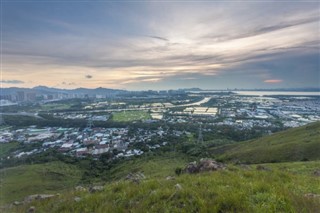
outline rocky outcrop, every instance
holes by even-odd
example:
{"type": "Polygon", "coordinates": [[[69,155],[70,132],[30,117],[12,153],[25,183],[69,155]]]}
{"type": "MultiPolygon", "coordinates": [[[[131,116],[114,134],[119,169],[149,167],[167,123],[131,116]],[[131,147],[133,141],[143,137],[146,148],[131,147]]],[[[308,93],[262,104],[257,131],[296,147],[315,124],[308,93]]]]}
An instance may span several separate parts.
{"type": "Polygon", "coordinates": [[[320,195],[318,194],[310,193],[308,193],[304,195],[305,197],[310,198],[320,198],[320,195]]]}
{"type": "Polygon", "coordinates": [[[130,173],[126,176],[125,180],[129,180],[135,183],[140,183],[140,181],[146,178],[144,174],[140,172],[136,173],[130,173]]]}
{"type": "Polygon", "coordinates": [[[210,171],[215,171],[225,169],[226,167],[225,165],[214,160],[210,159],[201,159],[198,164],[195,160],[195,162],[190,162],[186,167],[184,170],[186,173],[192,173],[190,174],[196,173],[210,171]]]}
{"type": "Polygon", "coordinates": [[[104,190],[104,187],[102,186],[93,186],[89,188],[89,192],[92,193],[99,192],[104,190]]]}
{"type": "Polygon", "coordinates": [[[261,165],[257,165],[256,168],[256,170],[265,171],[273,171],[271,169],[265,166],[261,165]]]}
{"type": "Polygon", "coordinates": [[[49,194],[37,194],[33,195],[30,195],[26,197],[25,196],[24,203],[28,203],[33,201],[36,200],[42,200],[51,198],[56,196],[57,195],[49,194]]]}
{"type": "Polygon", "coordinates": [[[175,177],[169,176],[168,177],[167,175],[166,180],[175,180],[175,177]]]}
{"type": "Polygon", "coordinates": [[[33,206],[32,206],[28,209],[27,213],[35,213],[36,208],[33,206]]]}
{"type": "Polygon", "coordinates": [[[79,197],[74,197],[74,201],[76,202],[80,202],[81,200],[81,198],[79,197]]]}
{"type": "Polygon", "coordinates": [[[319,170],[315,170],[313,173],[313,175],[320,177],[320,168],[319,170]]]}
{"type": "Polygon", "coordinates": [[[76,186],[75,189],[77,191],[87,191],[87,188],[86,188],[82,186],[76,186]]]}
{"type": "Polygon", "coordinates": [[[176,190],[182,190],[182,186],[180,184],[176,184],[175,186],[176,190]]]}

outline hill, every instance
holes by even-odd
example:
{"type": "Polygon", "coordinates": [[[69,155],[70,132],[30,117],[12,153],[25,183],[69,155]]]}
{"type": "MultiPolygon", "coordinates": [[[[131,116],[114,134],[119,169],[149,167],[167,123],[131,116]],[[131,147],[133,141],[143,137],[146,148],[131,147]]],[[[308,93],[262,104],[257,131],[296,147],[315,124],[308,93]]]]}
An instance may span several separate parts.
{"type": "Polygon", "coordinates": [[[147,211],[152,212],[316,212],[320,207],[320,167],[319,144],[320,122],[289,130],[258,139],[245,142],[210,148],[208,152],[217,156],[222,160],[229,161],[226,169],[213,172],[207,172],[196,174],[185,174],[179,175],[175,171],[184,167],[190,161],[199,160],[198,157],[193,157],[177,152],[167,152],[151,153],[138,157],[116,161],[109,167],[102,162],[94,161],[81,169],[77,166],[60,162],[55,162],[30,165],[24,165],[1,170],[1,205],[11,203],[16,200],[20,201],[28,195],[41,193],[62,194],[46,200],[37,200],[8,208],[8,206],[2,208],[0,212],[25,212],[33,205],[37,212],[143,212],[147,211]],[[104,185],[101,191],[93,192],[87,189],[93,185],[104,185]],[[138,174],[143,176],[142,180],[127,179],[128,174],[134,175],[138,174]],[[230,164],[233,160],[257,164],[246,165],[230,164]],[[80,184],[88,190],[77,191],[74,187],[80,184]],[[100,169],[91,165],[102,164],[100,169]],[[260,164],[263,162],[270,162],[267,164],[260,164]]]}
{"type": "Polygon", "coordinates": [[[256,163],[279,162],[299,161],[320,160],[320,122],[316,122],[302,127],[294,128],[268,136],[244,142],[233,144],[212,148],[210,151],[214,156],[219,156],[219,159],[226,161],[239,161],[245,163],[256,163]]]}
{"type": "Polygon", "coordinates": [[[64,190],[69,189],[77,184],[80,180],[82,175],[82,171],[76,166],[71,165],[60,162],[52,162],[48,163],[29,165],[23,165],[10,168],[0,169],[0,177],[1,183],[0,187],[1,191],[0,196],[0,205],[7,204],[8,202],[12,202],[16,200],[21,200],[25,197],[32,194],[41,193],[55,193],[60,192],[64,190]]]}
{"type": "MultiPolygon", "coordinates": [[[[36,210],[36,212],[95,212],[97,213],[114,212],[208,212],[316,212],[320,208],[319,195],[320,197],[319,177],[315,176],[312,172],[319,165],[319,161],[315,162],[303,162],[295,163],[294,168],[290,166],[291,163],[283,163],[264,165],[259,165],[265,169],[261,170],[257,170],[255,165],[245,167],[228,165],[227,169],[213,172],[209,172],[197,174],[185,174],[168,178],[158,176],[156,177],[148,176],[138,183],[133,181],[123,179],[111,182],[104,186],[101,191],[93,192],[72,190],[58,196],[45,200],[39,200],[9,209],[4,209],[4,212],[26,212],[32,205],[36,210]]],[[[165,174],[171,173],[163,172],[161,176],[165,174]]]]}

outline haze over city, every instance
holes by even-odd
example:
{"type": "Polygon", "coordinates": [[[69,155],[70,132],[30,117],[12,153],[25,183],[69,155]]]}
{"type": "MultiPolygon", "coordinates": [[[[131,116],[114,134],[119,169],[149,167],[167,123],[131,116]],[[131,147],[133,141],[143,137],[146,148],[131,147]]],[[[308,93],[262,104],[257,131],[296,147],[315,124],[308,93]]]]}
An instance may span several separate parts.
{"type": "Polygon", "coordinates": [[[249,88],[286,88],[319,87],[320,78],[319,47],[319,21],[320,3],[316,1],[269,1],[259,2],[245,1],[209,2],[177,1],[173,2],[163,1],[144,2],[140,1],[122,1],[118,2],[96,1],[71,1],[67,2],[55,1],[1,1],[2,36],[1,47],[2,54],[1,87],[32,87],[40,85],[62,88],[75,88],[82,87],[91,88],[102,87],[134,90],[155,89],[171,89],[197,87],[204,89],[249,88]]]}

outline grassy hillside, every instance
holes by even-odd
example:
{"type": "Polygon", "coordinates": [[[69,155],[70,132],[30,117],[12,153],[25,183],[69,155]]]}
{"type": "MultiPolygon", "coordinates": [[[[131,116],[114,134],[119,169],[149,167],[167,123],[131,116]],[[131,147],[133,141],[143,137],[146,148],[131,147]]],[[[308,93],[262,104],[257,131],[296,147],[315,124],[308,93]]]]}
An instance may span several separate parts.
{"type": "Polygon", "coordinates": [[[50,163],[30,165],[24,165],[0,170],[0,178],[1,182],[0,205],[17,200],[22,200],[26,196],[33,194],[42,193],[55,193],[65,189],[69,189],[79,182],[81,177],[82,173],[76,166],[69,165],[59,162],[54,162],[50,163]]]}
{"type": "Polygon", "coordinates": [[[302,127],[294,128],[268,136],[261,138],[249,141],[220,147],[211,149],[212,154],[224,160],[239,160],[246,163],[254,163],[277,162],[299,161],[314,160],[320,160],[320,122],[316,122],[302,127]]]}
{"type": "Polygon", "coordinates": [[[45,201],[35,201],[29,204],[4,210],[8,212],[25,212],[31,206],[35,206],[37,212],[93,212],[97,213],[114,212],[205,212],[315,212],[320,209],[320,197],[305,196],[309,193],[320,194],[320,182],[319,177],[314,176],[309,170],[315,170],[319,164],[319,162],[301,162],[295,165],[301,173],[296,173],[282,168],[289,164],[279,164],[270,171],[264,171],[256,170],[254,164],[249,168],[242,168],[239,166],[229,166],[229,169],[215,172],[211,172],[193,175],[185,174],[180,176],[176,176],[174,180],[168,180],[159,177],[155,178],[147,178],[139,184],[123,180],[110,183],[105,186],[104,191],[95,193],[71,191],[58,197],[45,201]],[[80,201],[76,202],[74,197],[79,197],[80,201]],[[175,186],[179,183],[179,187],[175,186]]]}
{"type": "Polygon", "coordinates": [[[172,153],[164,153],[163,155],[149,156],[142,156],[141,158],[131,159],[126,160],[114,166],[108,173],[110,180],[118,180],[125,177],[130,173],[141,172],[148,177],[163,178],[169,175],[174,175],[176,167],[183,167],[192,159],[180,153],[176,153],[170,152],[172,153]]]}
{"type": "Polygon", "coordinates": [[[0,143],[0,159],[5,157],[9,154],[10,154],[12,150],[13,150],[19,146],[19,143],[17,142],[12,142],[10,143],[0,143]]]}
{"type": "MultiPolygon", "coordinates": [[[[187,163],[197,159],[180,153],[168,152],[153,154],[149,153],[137,158],[128,159],[113,163],[111,168],[106,167],[102,172],[105,182],[104,191],[94,193],[73,191],[73,187],[81,182],[81,178],[84,171],[73,165],[56,162],[43,164],[18,166],[1,170],[1,205],[16,200],[21,200],[28,195],[38,193],[61,193],[61,195],[44,201],[37,201],[8,209],[0,209],[4,212],[25,212],[31,206],[35,206],[37,212],[147,212],[285,212],[316,212],[320,207],[320,177],[313,174],[315,170],[320,170],[320,122],[281,132],[262,138],[245,142],[207,149],[214,155],[224,160],[238,160],[249,163],[259,163],[248,165],[233,165],[229,164],[226,170],[204,173],[193,175],[185,174],[178,176],[174,173],[176,168],[183,168],[187,163]],[[128,174],[140,172],[147,177],[138,184],[124,179],[128,174]],[[166,176],[174,176],[174,180],[167,180],[166,176]],[[257,164],[266,169],[256,170],[257,164]],[[78,197],[76,202],[74,197],[78,197]]],[[[85,172],[93,173],[93,169],[85,172]]],[[[99,183],[103,179],[99,175],[99,183]]]]}

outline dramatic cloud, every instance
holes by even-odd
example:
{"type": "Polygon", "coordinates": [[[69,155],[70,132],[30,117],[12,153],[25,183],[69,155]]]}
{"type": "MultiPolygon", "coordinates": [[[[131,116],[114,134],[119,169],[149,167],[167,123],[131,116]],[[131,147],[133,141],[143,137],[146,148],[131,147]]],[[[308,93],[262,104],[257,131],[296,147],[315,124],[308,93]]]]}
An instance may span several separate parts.
{"type": "Polygon", "coordinates": [[[276,84],[258,84],[266,79],[286,79],[283,83],[285,87],[319,86],[319,56],[319,2],[282,2],[192,2],[129,2],[120,4],[115,2],[82,2],[63,4],[51,1],[50,5],[42,3],[3,3],[3,62],[3,76],[7,79],[23,79],[29,87],[39,84],[34,79],[49,85],[69,85],[59,83],[67,80],[83,87],[125,87],[129,89],[145,89],[145,85],[160,89],[186,87],[216,88],[235,87],[255,88],[267,85],[271,86],[276,84]],[[72,14],[68,13],[72,9],[72,14]]]}

